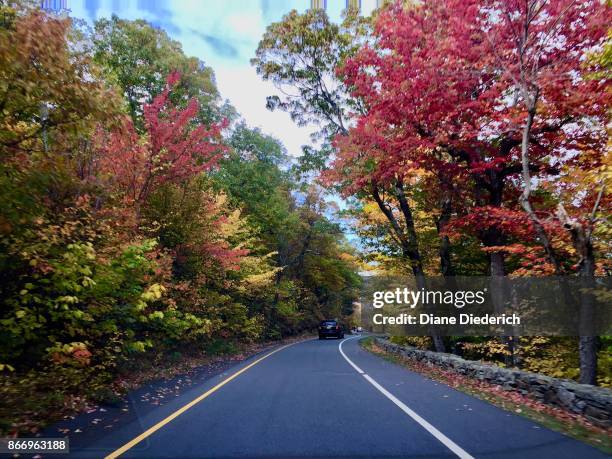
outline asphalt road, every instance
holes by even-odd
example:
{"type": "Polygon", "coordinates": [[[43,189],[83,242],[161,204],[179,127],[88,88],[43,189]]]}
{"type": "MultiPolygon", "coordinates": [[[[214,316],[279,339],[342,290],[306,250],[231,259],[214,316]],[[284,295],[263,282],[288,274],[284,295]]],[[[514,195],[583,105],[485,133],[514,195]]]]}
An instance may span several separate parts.
{"type": "Polygon", "coordinates": [[[120,429],[71,450],[70,457],[105,457],[132,441],[132,446],[117,456],[126,458],[323,457],[419,457],[426,458],[445,457],[569,459],[609,457],[595,449],[482,401],[432,381],[364,351],[354,337],[345,340],[305,341],[282,349],[268,356],[256,356],[194,387],[165,405],[142,414],[120,429]]]}

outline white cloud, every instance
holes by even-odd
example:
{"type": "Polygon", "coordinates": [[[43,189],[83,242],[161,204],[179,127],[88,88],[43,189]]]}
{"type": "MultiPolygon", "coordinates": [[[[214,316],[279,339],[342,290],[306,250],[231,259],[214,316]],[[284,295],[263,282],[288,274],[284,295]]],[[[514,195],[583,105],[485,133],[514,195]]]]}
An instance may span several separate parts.
{"type": "Polygon", "coordinates": [[[172,1],[144,1],[81,0],[68,2],[72,16],[89,19],[108,17],[113,13],[127,19],[143,18],[164,29],[174,39],[180,41],[186,54],[199,57],[215,71],[218,88],[223,98],[229,100],[243,116],[249,125],[256,127],[282,141],[291,156],[301,155],[301,146],[310,143],[309,135],[310,129],[296,126],[285,112],[270,112],[265,106],[267,96],[279,93],[270,82],[262,81],[249,62],[266,27],[264,16],[278,20],[291,8],[302,10],[308,6],[309,0],[301,0],[295,3],[252,1],[209,1],[205,2],[194,0],[172,1]]]}
{"type": "Polygon", "coordinates": [[[276,93],[276,88],[269,82],[263,82],[252,67],[218,66],[216,70],[218,86],[222,94],[230,100],[251,126],[258,127],[282,141],[290,155],[298,157],[301,153],[301,145],[309,144],[309,129],[297,127],[287,114],[283,112],[271,112],[265,108],[266,96],[276,93]]]}

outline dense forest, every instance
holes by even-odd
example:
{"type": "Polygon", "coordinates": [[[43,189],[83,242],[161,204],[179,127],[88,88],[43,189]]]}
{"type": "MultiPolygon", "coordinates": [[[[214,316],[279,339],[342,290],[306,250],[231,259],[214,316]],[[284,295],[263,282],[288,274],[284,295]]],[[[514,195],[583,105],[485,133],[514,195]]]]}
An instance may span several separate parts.
{"type": "MultiPolygon", "coordinates": [[[[391,1],[367,18],[349,9],[341,25],[331,21],[323,9],[291,14],[269,26],[252,61],[261,76],[279,86],[281,96],[269,96],[268,108],[287,111],[299,125],[318,124],[317,147],[306,147],[298,169],[317,172],[321,184],[340,193],[351,204],[345,213],[362,242],[363,258],[385,272],[413,275],[421,287],[425,276],[581,276],[587,281],[610,274],[610,193],[611,162],[609,137],[611,42],[609,29],[610,5],[598,0],[570,1],[447,0],[431,2],[391,1]]],[[[586,335],[579,337],[524,337],[513,340],[457,337],[405,338],[397,339],[440,351],[462,349],[463,355],[591,384],[612,382],[611,338],[586,335]]]]}
{"type": "MultiPolygon", "coordinates": [[[[316,126],[312,144],[295,160],[276,139],[251,126],[218,93],[213,69],[197,58],[186,56],[178,42],[143,20],[100,19],[92,25],[47,13],[24,1],[1,7],[4,26],[0,29],[0,361],[2,398],[16,403],[0,412],[0,430],[16,429],[9,410],[52,411],[77,406],[76,399],[109,400],[117,389],[113,382],[141,359],[158,365],[186,354],[234,352],[242,344],[279,339],[314,330],[319,320],[334,317],[347,321],[359,296],[360,270],[409,274],[418,280],[427,275],[508,276],[572,275],[589,278],[610,275],[610,224],[609,81],[612,56],[607,6],[598,0],[568,1],[447,0],[436,2],[389,2],[369,18],[348,9],[342,23],[331,22],[324,10],[294,11],[268,26],[251,63],[260,75],[282,89],[266,101],[269,109],[285,110],[299,126],[316,126]],[[345,226],[360,243],[348,244],[345,226]]],[[[511,349],[503,339],[435,336],[402,340],[439,351],[462,349],[463,355],[593,384],[612,385],[612,339],[598,336],[521,338],[511,349]]]]}
{"type": "Polygon", "coordinates": [[[142,358],[157,363],[187,354],[234,352],[239,344],[278,339],[314,329],[321,319],[350,315],[360,282],[353,248],[347,244],[337,223],[332,222],[320,187],[297,180],[289,156],[277,140],[249,127],[228,103],[220,100],[212,69],[196,58],[186,57],[178,43],[144,21],[100,20],[92,28],[25,6],[3,12],[11,23],[0,31],[0,156],[0,294],[2,305],[0,320],[0,368],[5,374],[2,399],[12,401],[2,414],[2,428],[9,428],[16,405],[32,402],[28,408],[43,413],[62,406],[66,395],[107,399],[113,379],[142,358]]]}

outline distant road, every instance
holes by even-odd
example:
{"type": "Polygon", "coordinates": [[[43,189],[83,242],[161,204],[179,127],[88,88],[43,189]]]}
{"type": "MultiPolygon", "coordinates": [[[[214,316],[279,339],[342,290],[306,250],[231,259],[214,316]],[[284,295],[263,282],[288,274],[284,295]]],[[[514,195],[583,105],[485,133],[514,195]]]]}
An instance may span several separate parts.
{"type": "Polygon", "coordinates": [[[318,457],[402,457],[432,458],[445,457],[568,459],[603,458],[608,456],[584,444],[539,426],[534,423],[388,362],[363,350],[354,336],[344,340],[308,341],[288,346],[273,353],[256,356],[213,378],[126,426],[80,449],[72,449],[71,457],[184,458],[276,457],[291,458],[318,457]]]}

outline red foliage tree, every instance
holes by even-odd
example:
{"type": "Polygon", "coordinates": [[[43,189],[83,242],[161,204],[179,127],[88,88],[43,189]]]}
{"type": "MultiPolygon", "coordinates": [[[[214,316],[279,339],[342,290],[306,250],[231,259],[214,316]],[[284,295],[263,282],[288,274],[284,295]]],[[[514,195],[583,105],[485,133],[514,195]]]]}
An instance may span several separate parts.
{"type": "Polygon", "coordinates": [[[420,168],[436,172],[442,184],[454,191],[468,187],[473,192],[468,213],[494,208],[499,210],[488,213],[501,221],[491,225],[491,219],[472,219],[482,243],[489,247],[492,275],[505,275],[503,252],[492,250],[505,244],[509,234],[523,222],[516,217],[521,175],[524,171],[521,155],[526,97],[517,83],[529,67],[540,66],[537,76],[524,76],[528,90],[533,91],[534,77],[539,85],[542,116],[533,122],[529,130],[529,154],[526,171],[539,176],[558,172],[555,162],[565,159],[568,151],[585,144],[601,150],[602,139],[601,130],[593,129],[593,117],[602,117],[606,106],[600,83],[580,78],[580,58],[603,38],[603,6],[595,0],[577,3],[566,0],[537,2],[543,16],[534,31],[535,37],[551,32],[557,38],[546,46],[532,37],[534,50],[524,54],[527,62],[520,61],[516,38],[522,17],[528,14],[521,5],[535,2],[509,2],[482,0],[446,0],[439,2],[427,2],[417,7],[407,7],[399,2],[384,10],[376,21],[373,46],[367,46],[341,68],[341,74],[356,96],[364,100],[369,112],[360,118],[347,139],[338,141],[340,152],[329,178],[337,182],[345,182],[349,193],[375,183],[388,183],[406,175],[411,169],[420,168]]]}
{"type": "MultiPolygon", "coordinates": [[[[586,279],[586,285],[594,285],[593,277],[596,270],[593,236],[597,212],[604,202],[610,203],[604,195],[603,175],[583,173],[600,170],[606,159],[607,134],[606,129],[611,94],[607,87],[609,81],[603,78],[589,78],[589,73],[599,70],[585,66],[585,57],[606,39],[609,20],[605,4],[596,0],[577,2],[564,0],[548,1],[498,1],[490,0],[480,22],[491,21],[488,17],[495,11],[495,27],[485,28],[484,55],[488,56],[488,65],[498,73],[498,83],[506,92],[515,94],[516,103],[508,105],[508,111],[518,122],[518,126],[508,126],[522,132],[520,154],[522,169],[522,192],[519,200],[534,226],[540,243],[556,274],[567,272],[547,227],[552,222],[566,231],[579,258],[577,266],[579,274],[586,279]],[[550,209],[539,209],[532,204],[532,196],[539,182],[532,180],[531,164],[533,156],[543,149],[548,156],[560,163],[565,175],[575,169],[575,182],[582,182],[581,194],[564,197],[563,187],[553,184],[548,188],[558,200],[557,212],[553,215],[550,209]],[[566,210],[567,200],[571,207],[572,217],[566,210]]],[[[597,338],[592,331],[592,295],[582,293],[581,297],[580,326],[580,382],[595,384],[597,369],[597,338]]],[[[539,178],[554,182],[554,178],[544,176],[539,178]]]]}
{"type": "MultiPolygon", "coordinates": [[[[606,80],[585,77],[585,55],[602,44],[606,36],[606,6],[598,0],[573,1],[569,0],[443,0],[408,8],[400,1],[382,12],[377,19],[373,43],[347,62],[341,72],[356,97],[362,98],[368,108],[368,114],[361,117],[346,139],[338,143],[340,151],[331,180],[347,182],[349,192],[369,184],[396,180],[415,167],[436,171],[442,182],[473,190],[472,197],[459,224],[468,225],[475,230],[490,256],[490,274],[505,275],[504,248],[510,237],[517,237],[524,243],[541,242],[553,272],[560,274],[565,270],[556,255],[549,229],[554,225],[567,227],[581,260],[581,274],[592,276],[594,272],[593,246],[590,241],[595,214],[601,201],[603,188],[587,197],[574,196],[579,205],[592,210],[586,219],[570,218],[561,204],[555,218],[545,202],[534,203],[533,188],[537,182],[558,180],[560,171],[573,163],[591,169],[600,167],[605,159],[607,136],[605,129],[610,98],[606,80]]],[[[593,383],[595,376],[595,337],[587,336],[581,339],[581,381],[593,383]]],[[[551,203],[559,199],[560,191],[553,186],[551,203]]]]}
{"type": "Polygon", "coordinates": [[[149,104],[144,105],[145,132],[142,136],[136,132],[132,120],[127,118],[121,128],[110,133],[98,132],[97,142],[100,146],[99,151],[101,174],[107,178],[124,201],[124,213],[136,215],[136,222],[140,219],[141,210],[148,205],[148,200],[153,192],[166,185],[176,185],[184,188],[183,195],[190,194],[190,199],[200,207],[198,214],[191,217],[200,229],[199,234],[193,235],[193,240],[171,247],[175,260],[180,262],[189,255],[198,256],[203,264],[212,261],[225,270],[238,270],[240,261],[250,251],[240,248],[233,248],[225,236],[228,211],[221,206],[217,197],[199,188],[192,180],[212,169],[227,150],[222,140],[221,131],[227,123],[214,124],[209,126],[196,123],[199,103],[193,98],[184,109],[176,108],[170,100],[171,91],[179,81],[180,75],[175,72],[168,76],[166,88],[149,104]]]}
{"type": "Polygon", "coordinates": [[[166,88],[151,103],[144,106],[144,113],[146,133],[143,138],[138,135],[131,120],[126,119],[122,128],[113,132],[109,136],[99,135],[101,147],[101,168],[117,186],[128,200],[135,203],[144,203],[152,191],[165,183],[182,183],[191,178],[214,167],[227,148],[222,142],[221,130],[225,127],[225,123],[208,125],[192,125],[198,113],[198,102],[193,98],[185,109],[176,108],[171,103],[169,97],[172,89],[179,81],[180,75],[175,72],[168,76],[166,88]]]}

